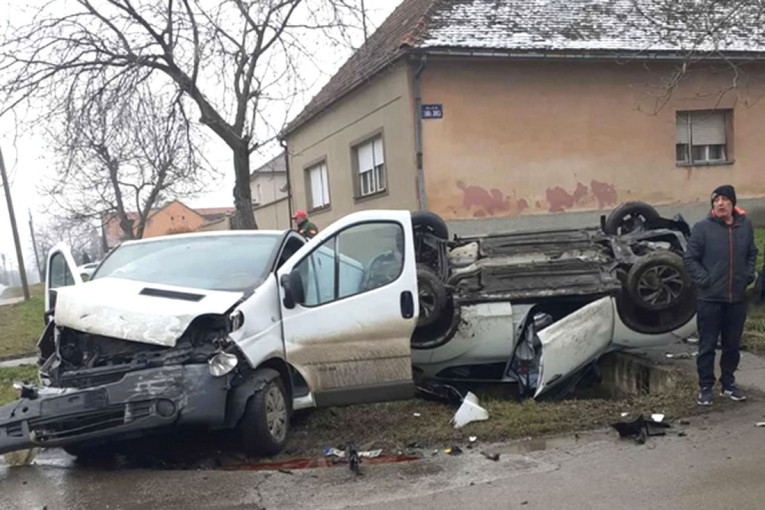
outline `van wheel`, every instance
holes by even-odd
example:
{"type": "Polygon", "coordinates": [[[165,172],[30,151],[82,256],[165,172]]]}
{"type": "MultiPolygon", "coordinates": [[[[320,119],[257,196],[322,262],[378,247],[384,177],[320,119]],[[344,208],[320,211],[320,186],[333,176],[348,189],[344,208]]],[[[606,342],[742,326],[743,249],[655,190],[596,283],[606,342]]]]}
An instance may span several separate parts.
{"type": "Polygon", "coordinates": [[[417,264],[417,278],[418,290],[419,312],[417,323],[418,328],[430,325],[438,321],[442,314],[446,306],[448,297],[444,284],[438,277],[433,269],[423,264],[417,264]]]}
{"type": "Polygon", "coordinates": [[[448,239],[448,228],[442,218],[433,212],[427,211],[418,211],[411,214],[413,229],[416,232],[427,232],[432,234],[441,239],[448,239]]]}
{"type": "Polygon", "coordinates": [[[655,208],[645,202],[635,201],[623,203],[617,207],[608,215],[603,228],[604,232],[609,235],[623,235],[635,231],[643,229],[646,223],[654,221],[660,217],[655,208]]]}
{"type": "Polygon", "coordinates": [[[280,452],[286,444],[289,425],[289,407],[285,388],[277,372],[273,371],[272,377],[261,390],[256,391],[249,400],[239,424],[243,445],[247,453],[259,456],[271,456],[280,452]]]}

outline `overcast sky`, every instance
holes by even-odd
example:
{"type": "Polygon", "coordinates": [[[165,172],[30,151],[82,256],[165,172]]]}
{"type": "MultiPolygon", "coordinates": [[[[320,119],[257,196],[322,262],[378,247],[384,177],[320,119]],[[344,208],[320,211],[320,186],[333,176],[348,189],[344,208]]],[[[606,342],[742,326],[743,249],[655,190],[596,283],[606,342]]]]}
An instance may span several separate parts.
{"type": "MultiPolygon", "coordinates": [[[[49,199],[38,195],[37,188],[41,179],[48,173],[55,170],[53,156],[47,149],[45,139],[35,134],[26,133],[18,127],[18,121],[28,114],[24,111],[17,111],[0,119],[0,145],[9,177],[14,208],[27,268],[35,266],[29,230],[29,214],[30,210],[36,226],[42,224],[48,219],[49,199]]],[[[222,181],[213,186],[215,190],[186,202],[193,207],[232,207],[233,165],[229,150],[212,137],[206,155],[216,167],[224,171],[222,181]]],[[[7,263],[16,266],[16,256],[5,194],[0,187],[0,255],[5,254],[7,263]]],[[[370,31],[380,25],[402,0],[364,0],[370,31]]],[[[316,93],[350,55],[350,50],[341,53],[335,50],[330,50],[318,56],[327,63],[325,75],[316,77],[315,88],[308,97],[316,93]]],[[[18,0],[0,0],[0,22],[4,26],[18,14],[18,0]]],[[[279,147],[269,147],[262,153],[253,155],[252,170],[276,155],[279,147]]]]}

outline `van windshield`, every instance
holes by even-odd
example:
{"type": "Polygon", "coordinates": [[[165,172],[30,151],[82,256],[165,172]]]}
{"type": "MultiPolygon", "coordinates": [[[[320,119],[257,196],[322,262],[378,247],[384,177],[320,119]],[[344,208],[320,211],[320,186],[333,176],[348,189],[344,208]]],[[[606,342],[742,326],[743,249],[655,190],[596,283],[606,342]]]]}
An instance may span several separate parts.
{"type": "Polygon", "coordinates": [[[151,283],[210,290],[241,291],[255,287],[265,279],[275,252],[278,248],[280,235],[260,233],[251,235],[190,236],[171,237],[132,244],[125,244],[117,248],[106,258],[93,276],[93,280],[107,277],[134,280],[151,283]]]}

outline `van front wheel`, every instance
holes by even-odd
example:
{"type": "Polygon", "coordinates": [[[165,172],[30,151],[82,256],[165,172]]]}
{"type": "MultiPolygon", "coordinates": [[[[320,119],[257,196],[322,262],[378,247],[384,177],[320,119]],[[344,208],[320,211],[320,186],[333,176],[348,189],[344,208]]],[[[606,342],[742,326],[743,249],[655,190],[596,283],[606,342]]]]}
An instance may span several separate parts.
{"type": "Polygon", "coordinates": [[[268,381],[263,388],[254,393],[248,402],[240,423],[243,444],[247,453],[259,456],[270,456],[279,453],[286,444],[289,425],[289,409],[286,392],[280,378],[277,373],[273,378],[268,381]]]}

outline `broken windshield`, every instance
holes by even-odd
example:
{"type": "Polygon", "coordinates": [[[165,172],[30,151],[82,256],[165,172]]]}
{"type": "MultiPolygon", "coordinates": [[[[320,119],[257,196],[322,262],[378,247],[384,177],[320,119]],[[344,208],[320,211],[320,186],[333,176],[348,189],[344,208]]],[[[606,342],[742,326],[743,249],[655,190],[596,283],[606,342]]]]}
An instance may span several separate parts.
{"type": "Polygon", "coordinates": [[[121,245],[107,257],[92,278],[99,279],[108,277],[134,280],[151,283],[211,290],[242,291],[254,287],[263,281],[269,268],[268,264],[278,246],[279,235],[259,233],[250,235],[181,236],[121,245]]]}

